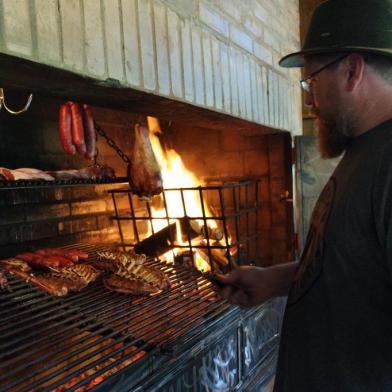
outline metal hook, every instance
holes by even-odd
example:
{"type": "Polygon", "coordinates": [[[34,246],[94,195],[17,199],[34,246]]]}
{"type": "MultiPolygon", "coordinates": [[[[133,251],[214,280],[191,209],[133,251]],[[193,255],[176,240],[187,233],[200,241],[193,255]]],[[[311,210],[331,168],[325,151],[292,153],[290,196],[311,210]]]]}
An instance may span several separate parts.
{"type": "Polygon", "coordinates": [[[5,102],[5,98],[4,89],[2,88],[0,88],[0,110],[4,105],[4,107],[10,114],[17,115],[27,111],[31,104],[33,96],[33,94],[30,94],[27,102],[24,108],[18,111],[14,111],[12,110],[8,107],[7,106],[5,102]]]}

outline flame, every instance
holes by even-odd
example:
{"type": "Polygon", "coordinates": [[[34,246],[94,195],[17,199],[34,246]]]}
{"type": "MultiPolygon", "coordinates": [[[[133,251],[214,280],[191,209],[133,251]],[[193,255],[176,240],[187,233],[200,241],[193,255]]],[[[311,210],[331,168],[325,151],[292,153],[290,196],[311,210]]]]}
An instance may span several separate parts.
{"type": "MultiPolygon", "coordinates": [[[[201,186],[205,184],[186,168],[179,154],[173,149],[163,149],[160,142],[158,135],[161,131],[158,119],[153,117],[148,117],[149,136],[155,156],[161,169],[164,189],[179,188],[189,188],[201,186]]],[[[178,218],[186,216],[183,207],[185,203],[186,215],[190,217],[202,217],[202,207],[199,193],[194,191],[183,191],[184,204],[179,191],[167,191],[165,194],[166,203],[169,216],[178,218]]],[[[196,268],[204,272],[211,270],[209,263],[196,250],[194,258],[196,268]]],[[[187,242],[182,241],[182,235],[180,222],[176,219],[170,219],[169,223],[176,222],[177,232],[177,236],[176,240],[179,245],[189,246],[187,242]]],[[[154,232],[158,231],[167,226],[167,220],[161,219],[154,219],[153,224],[154,232]]],[[[166,217],[165,209],[151,207],[152,218],[162,218],[166,217]]],[[[179,248],[175,248],[174,252],[170,251],[163,255],[163,258],[168,261],[173,261],[173,254],[177,254],[179,248]]],[[[208,225],[211,229],[219,227],[214,220],[208,220],[208,225]]],[[[205,215],[208,217],[212,216],[210,209],[204,204],[205,215]]],[[[196,220],[201,227],[205,224],[202,220],[196,220]]]]}

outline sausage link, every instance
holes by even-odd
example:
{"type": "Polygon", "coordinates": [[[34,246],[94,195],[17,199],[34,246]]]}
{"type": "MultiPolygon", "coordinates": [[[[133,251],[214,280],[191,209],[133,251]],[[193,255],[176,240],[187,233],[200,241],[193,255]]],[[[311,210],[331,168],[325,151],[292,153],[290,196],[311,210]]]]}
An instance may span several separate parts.
{"type": "Polygon", "coordinates": [[[59,134],[61,143],[64,150],[67,154],[74,155],[76,151],[75,147],[72,140],[72,129],[71,112],[70,108],[68,104],[64,104],[60,106],[59,115],[59,134]]]}
{"type": "Polygon", "coordinates": [[[80,105],[74,102],[68,102],[69,108],[70,106],[72,121],[72,140],[75,145],[78,146],[85,144],[84,134],[84,130],[82,114],[81,110],[80,105]]]}
{"type": "Polygon", "coordinates": [[[94,119],[90,108],[87,104],[83,104],[83,113],[84,125],[85,139],[86,149],[85,158],[89,159],[93,159],[96,154],[96,132],[94,123],[94,119]]]}

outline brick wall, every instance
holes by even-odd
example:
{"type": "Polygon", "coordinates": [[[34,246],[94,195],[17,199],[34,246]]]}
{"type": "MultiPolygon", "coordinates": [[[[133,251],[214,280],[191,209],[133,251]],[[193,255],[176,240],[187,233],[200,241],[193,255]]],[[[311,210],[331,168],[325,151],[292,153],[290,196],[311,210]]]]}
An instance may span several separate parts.
{"type": "MultiPolygon", "coordinates": [[[[200,178],[219,180],[238,178],[258,178],[260,182],[259,194],[262,208],[259,216],[260,240],[260,258],[264,264],[286,261],[292,252],[291,235],[292,217],[286,203],[280,200],[282,194],[291,188],[290,167],[286,166],[290,158],[290,136],[288,132],[267,133],[261,128],[244,129],[240,132],[200,127],[190,123],[162,122],[163,134],[160,138],[166,147],[174,148],[182,158],[186,168],[200,178]]],[[[3,254],[12,255],[19,246],[42,246],[46,244],[73,241],[119,241],[117,224],[110,219],[113,214],[113,206],[111,198],[106,191],[119,185],[100,185],[67,188],[0,190],[0,203],[3,213],[0,218],[0,245],[3,254]]],[[[66,155],[61,147],[58,135],[57,115],[61,101],[37,95],[30,110],[22,116],[14,116],[4,113],[0,116],[0,165],[11,168],[24,167],[34,167],[44,170],[55,170],[86,167],[92,163],[80,157],[66,155]]],[[[131,156],[134,138],[133,129],[135,122],[141,118],[138,114],[92,107],[96,121],[127,155],[131,156]]],[[[100,135],[97,144],[99,152],[98,162],[112,166],[118,176],[126,176],[126,165],[100,135]]],[[[13,92],[9,101],[16,105],[24,98],[24,94],[13,92]]],[[[119,208],[130,210],[126,195],[118,198],[119,208]]],[[[135,208],[145,209],[144,205],[135,202],[135,208]]],[[[128,234],[132,233],[132,225],[128,224],[126,230],[128,234]]]]}
{"type": "Polygon", "coordinates": [[[301,133],[301,97],[298,85],[299,71],[278,68],[277,62],[282,55],[299,48],[299,17],[298,0],[49,0],[2,0],[0,4],[0,52],[47,64],[101,80],[116,79],[122,86],[153,93],[232,115],[274,128],[288,130],[295,134],[301,133]]]}

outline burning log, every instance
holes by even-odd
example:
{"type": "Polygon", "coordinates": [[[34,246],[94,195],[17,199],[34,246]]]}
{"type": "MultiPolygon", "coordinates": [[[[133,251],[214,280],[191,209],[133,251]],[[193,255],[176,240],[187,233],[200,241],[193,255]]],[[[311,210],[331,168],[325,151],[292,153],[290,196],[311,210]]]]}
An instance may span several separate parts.
{"type": "Polygon", "coordinates": [[[172,223],[161,230],[146,238],[135,245],[134,251],[139,254],[144,254],[148,256],[158,256],[172,249],[176,238],[176,223],[172,223]]]}
{"type": "Polygon", "coordinates": [[[189,225],[191,229],[194,233],[197,233],[205,238],[208,238],[217,241],[219,241],[223,239],[223,232],[218,228],[212,228],[208,226],[207,227],[207,231],[205,226],[200,224],[199,223],[199,222],[193,219],[189,219],[189,225]]]}
{"type": "MultiPolygon", "coordinates": [[[[229,266],[230,262],[228,258],[226,256],[223,249],[213,248],[210,249],[211,255],[212,261],[216,263],[219,267],[223,267],[224,268],[228,266],[229,266]]],[[[202,256],[208,260],[209,259],[207,250],[202,250],[198,249],[198,251],[202,256]]]]}
{"type": "MultiPolygon", "coordinates": [[[[135,245],[134,251],[139,254],[145,254],[148,256],[159,256],[174,248],[174,245],[177,238],[177,234],[176,223],[171,223],[163,229],[146,238],[135,245]]],[[[179,220],[181,228],[182,238],[180,239],[184,242],[191,240],[191,241],[201,236],[206,238],[206,233],[205,226],[200,225],[196,220],[189,219],[184,217],[179,220]]],[[[212,240],[218,241],[223,238],[223,234],[221,230],[217,228],[212,228],[208,227],[208,238],[212,240]]]]}

